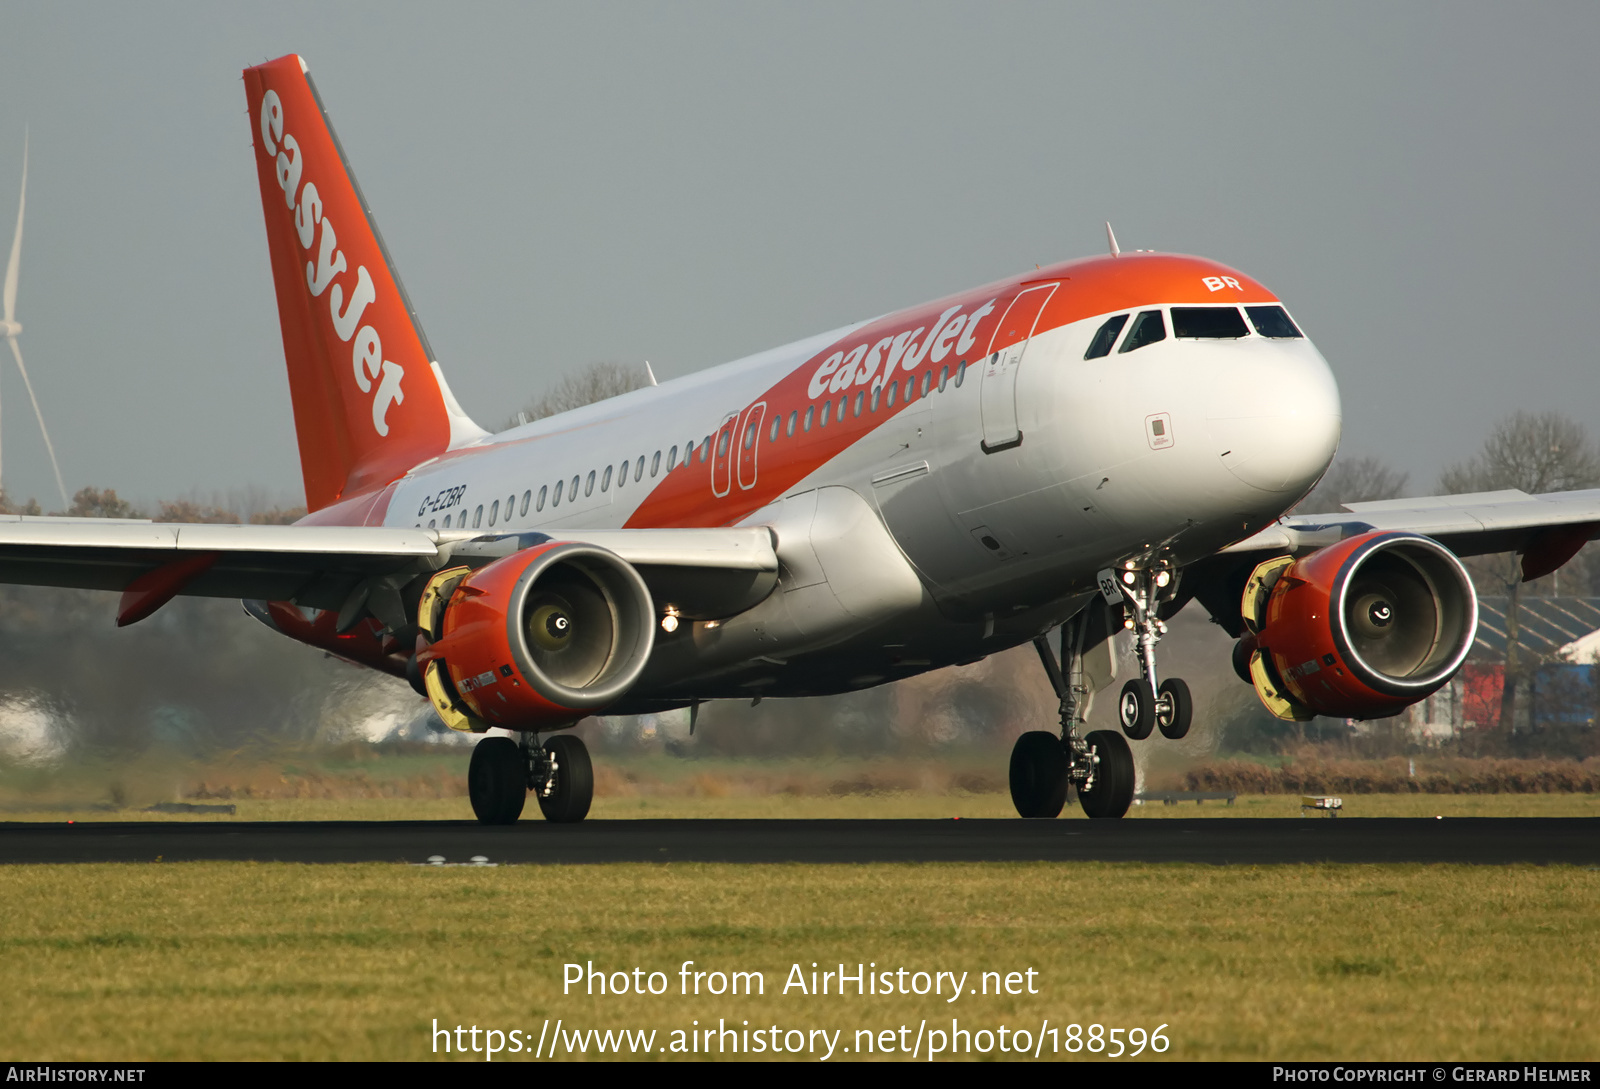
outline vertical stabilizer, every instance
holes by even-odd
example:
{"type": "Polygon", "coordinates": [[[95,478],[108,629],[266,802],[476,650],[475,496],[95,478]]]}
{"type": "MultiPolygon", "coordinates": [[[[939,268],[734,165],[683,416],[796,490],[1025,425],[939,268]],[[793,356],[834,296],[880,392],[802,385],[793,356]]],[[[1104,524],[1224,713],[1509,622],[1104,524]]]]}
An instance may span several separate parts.
{"type": "Polygon", "coordinates": [[[243,71],[308,505],[313,512],[342,498],[383,486],[421,462],[486,435],[462,413],[449,391],[301,58],[293,54],[243,71]]]}

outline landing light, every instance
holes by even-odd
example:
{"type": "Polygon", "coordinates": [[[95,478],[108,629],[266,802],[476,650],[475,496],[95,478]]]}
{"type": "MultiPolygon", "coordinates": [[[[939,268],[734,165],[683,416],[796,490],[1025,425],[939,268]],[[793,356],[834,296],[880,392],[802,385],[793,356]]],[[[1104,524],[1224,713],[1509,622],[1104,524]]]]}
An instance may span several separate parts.
{"type": "Polygon", "coordinates": [[[660,621],[660,625],[663,631],[670,634],[676,630],[679,622],[675,608],[669,606],[665,614],[660,621]]]}

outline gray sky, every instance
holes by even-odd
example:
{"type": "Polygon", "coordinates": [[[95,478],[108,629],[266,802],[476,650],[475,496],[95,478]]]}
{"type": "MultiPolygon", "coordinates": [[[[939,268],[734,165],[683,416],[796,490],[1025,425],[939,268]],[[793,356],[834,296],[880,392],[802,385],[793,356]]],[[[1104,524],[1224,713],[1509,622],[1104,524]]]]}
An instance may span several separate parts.
{"type": "MultiPolygon", "coordinates": [[[[1472,454],[1495,419],[1516,408],[1564,410],[1600,432],[1600,374],[1591,351],[1600,211],[1593,189],[1600,155],[1600,8],[1592,4],[1015,4],[327,5],[86,5],[0,3],[0,254],[10,244],[25,122],[33,135],[19,309],[23,345],[71,491],[91,483],[148,500],[257,485],[299,502],[299,470],[239,69],[293,51],[306,57],[428,333],[465,408],[490,428],[564,371],[594,360],[651,360],[665,378],[1047,262],[1100,252],[1107,218],[1124,246],[1203,254],[1257,275],[1285,299],[1340,376],[1347,453],[1382,455],[1428,489],[1442,464],[1472,454]]],[[[49,467],[9,353],[3,354],[0,430],[7,490],[53,503],[49,467]]]]}

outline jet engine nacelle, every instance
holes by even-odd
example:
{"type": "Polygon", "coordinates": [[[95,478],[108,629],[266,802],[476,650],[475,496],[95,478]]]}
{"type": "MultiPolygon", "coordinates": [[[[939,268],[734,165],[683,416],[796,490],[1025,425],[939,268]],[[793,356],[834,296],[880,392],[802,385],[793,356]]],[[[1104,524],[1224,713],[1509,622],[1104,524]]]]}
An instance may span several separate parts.
{"type": "Polygon", "coordinates": [[[1452,678],[1473,644],[1478,620],[1477,599],[1471,580],[1457,557],[1435,540],[1412,533],[1375,531],[1347,539],[1299,559],[1283,557],[1260,564],[1245,587],[1242,609],[1249,630],[1240,649],[1248,655],[1249,674],[1264,704],[1282,719],[1302,719],[1317,715],[1362,719],[1390,716],[1432,694],[1452,678]]]}
{"type": "Polygon", "coordinates": [[[429,583],[419,605],[419,626],[431,643],[417,654],[428,694],[446,724],[465,731],[491,726],[515,730],[557,729],[600,710],[626,693],[644,668],[654,644],[654,611],[650,591],[635,569],[609,550],[581,543],[546,542],[515,553],[474,570],[462,568],[439,572],[429,583]]]}

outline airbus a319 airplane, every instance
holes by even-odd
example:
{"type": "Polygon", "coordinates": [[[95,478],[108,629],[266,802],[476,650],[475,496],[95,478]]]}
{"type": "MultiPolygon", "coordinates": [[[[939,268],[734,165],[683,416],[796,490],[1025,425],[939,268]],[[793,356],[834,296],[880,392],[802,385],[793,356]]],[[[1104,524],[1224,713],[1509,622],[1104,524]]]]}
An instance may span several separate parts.
{"type": "Polygon", "coordinates": [[[517,821],[530,791],[549,820],[582,820],[592,800],[592,767],[581,739],[561,731],[588,715],[650,713],[715,700],[806,696],[863,689],[1032,642],[1060,699],[1060,728],[1024,733],[1010,757],[1011,795],[1022,817],[1056,817],[1073,789],[1088,816],[1120,818],[1132,802],[1135,767],[1122,734],[1083,728],[1091,697],[1115,678],[1110,635],[1131,628],[1140,672],[1121,688],[1116,712],[1127,737],[1184,737],[1192,715],[1187,685],[1159,674],[1156,648],[1168,620],[1193,598],[1237,640],[1233,666],[1280,718],[1390,716],[1447,683],[1474,642],[1477,602],[1458,555],[1519,550],[1528,578],[1556,569],[1600,531],[1600,492],[1531,496],[1516,492],[1352,504],[1345,515],[1284,517],[1326,471],[1339,441],[1342,413],[1333,373],[1281,301],[1251,276],[1201,257],[1119,252],[1052,265],[491,436],[455,403],[300,57],[290,55],[243,72],[309,512],[295,527],[162,524],[16,517],[0,523],[0,580],[122,591],[117,623],[135,623],[180,594],[243,598],[251,615],[287,636],[409,680],[453,730],[514,732],[479,741],[468,772],[472,809],[487,824],[517,821]]]}

